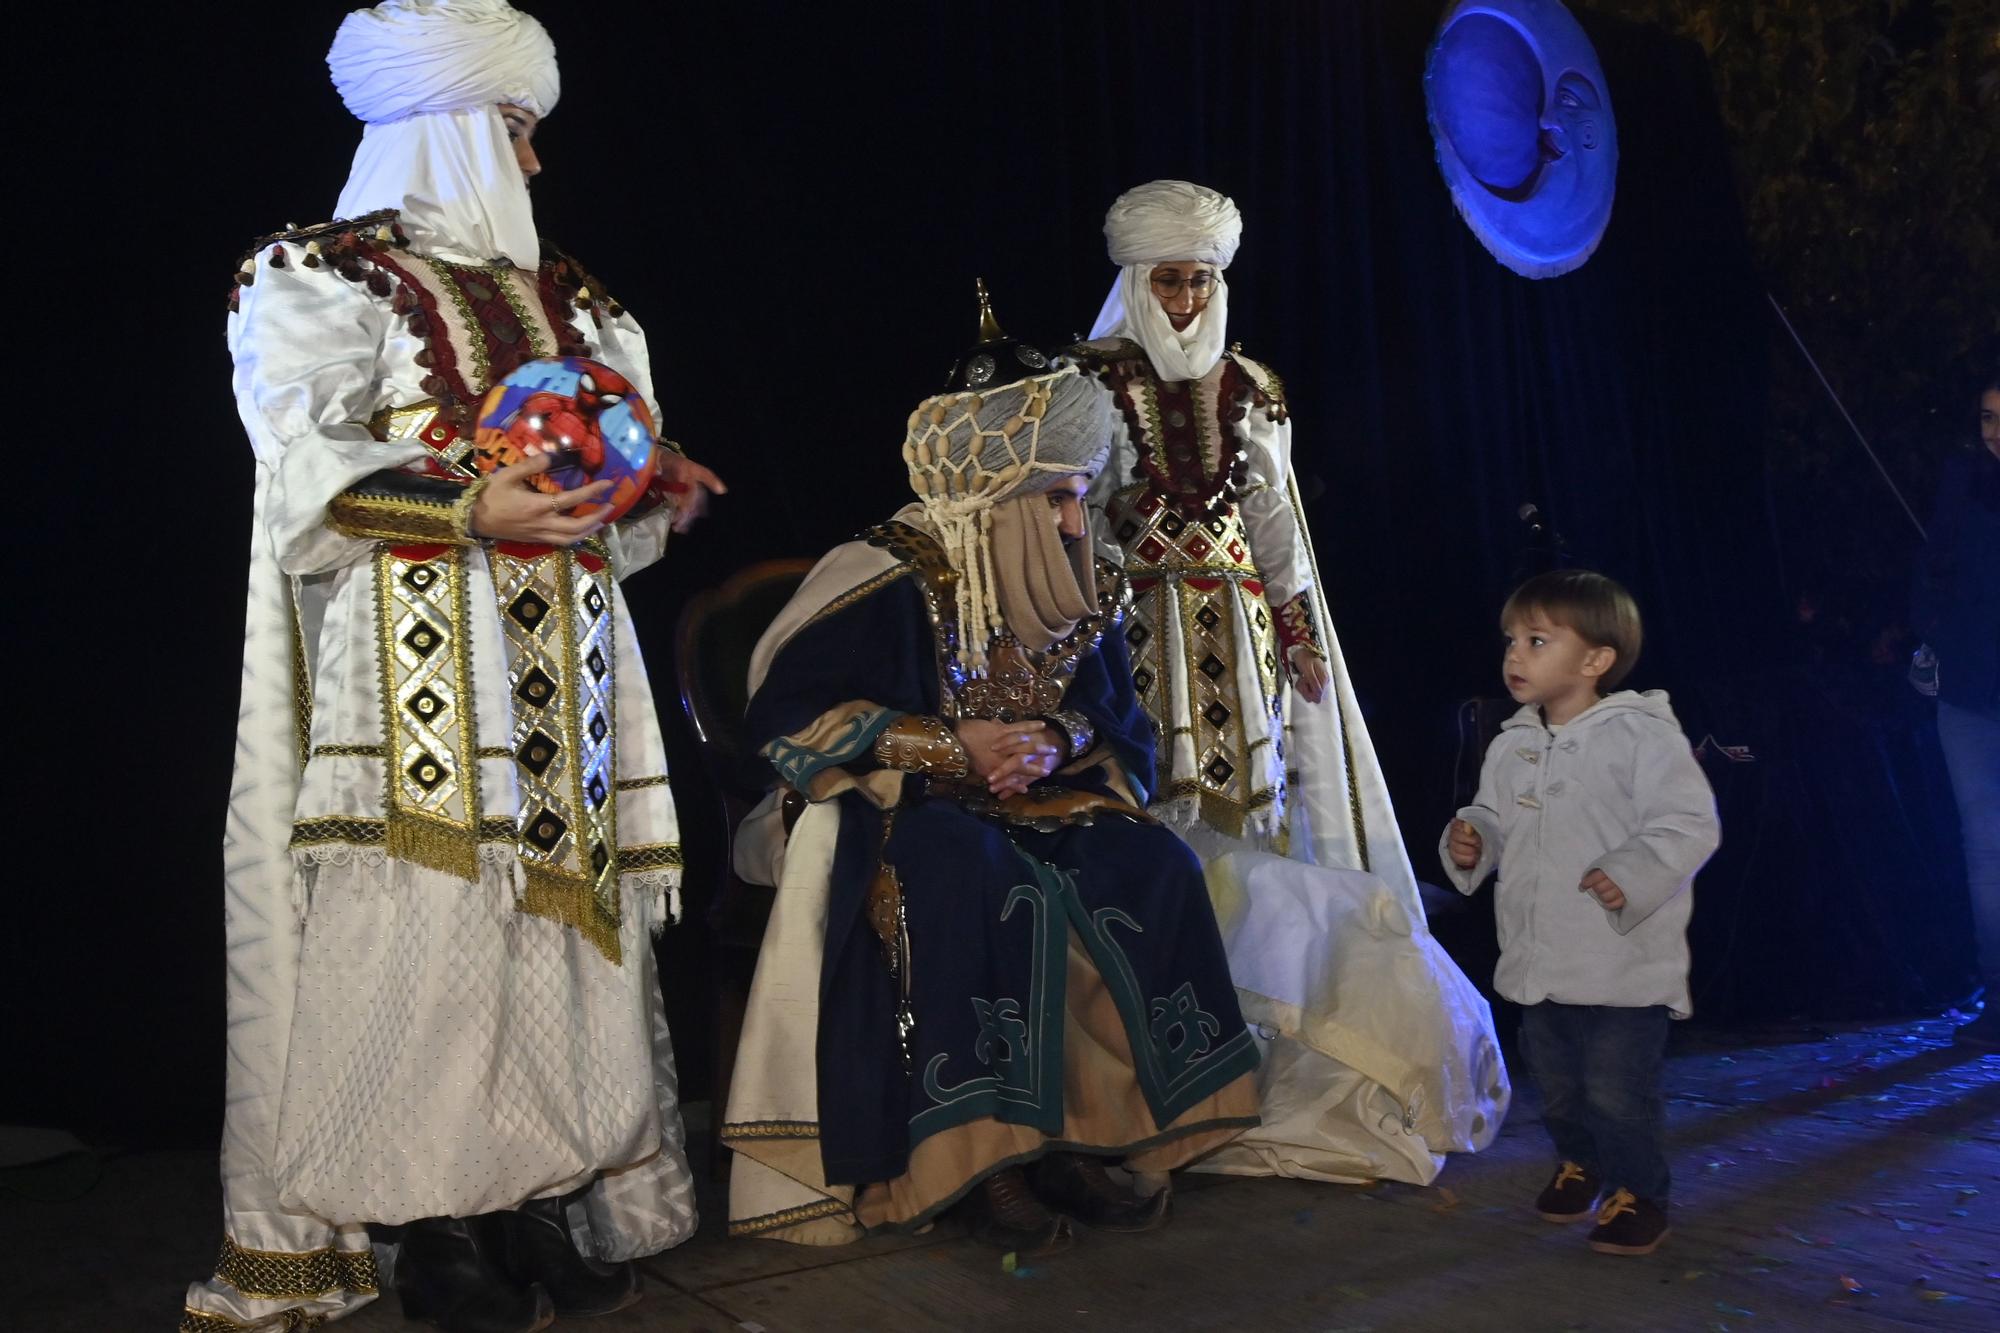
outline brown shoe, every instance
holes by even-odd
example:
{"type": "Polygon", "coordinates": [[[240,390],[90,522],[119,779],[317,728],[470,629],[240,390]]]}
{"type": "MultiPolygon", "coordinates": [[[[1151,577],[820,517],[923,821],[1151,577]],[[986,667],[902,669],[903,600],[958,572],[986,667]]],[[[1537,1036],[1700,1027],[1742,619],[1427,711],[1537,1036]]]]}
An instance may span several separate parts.
{"type": "Polygon", "coordinates": [[[989,1174],[965,1201],[966,1219],[975,1238],[1006,1251],[1012,1251],[1024,1259],[1043,1257],[1068,1248],[1073,1238],[1067,1219],[1049,1210],[1031,1191],[1020,1166],[1010,1166],[989,1174]]]}
{"type": "Polygon", "coordinates": [[[1035,1192],[1045,1204],[1095,1230],[1131,1233],[1148,1231],[1164,1225],[1170,1208],[1170,1190],[1163,1189],[1149,1198],[1140,1196],[1112,1181],[1098,1157],[1077,1153],[1055,1152],[1035,1164],[1032,1182],[1035,1192]]]}
{"type": "Polygon", "coordinates": [[[1592,1249],[1601,1253],[1621,1255],[1644,1255],[1652,1253],[1667,1236],[1669,1229],[1666,1211],[1661,1205],[1634,1196],[1630,1191],[1620,1188],[1610,1195],[1599,1210],[1589,1240],[1592,1249]]]}
{"type": "Polygon", "coordinates": [[[1590,1216],[1596,1205],[1600,1189],[1600,1181],[1577,1162],[1564,1160],[1534,1203],[1539,1216],[1552,1223],[1569,1224],[1590,1216]]]}

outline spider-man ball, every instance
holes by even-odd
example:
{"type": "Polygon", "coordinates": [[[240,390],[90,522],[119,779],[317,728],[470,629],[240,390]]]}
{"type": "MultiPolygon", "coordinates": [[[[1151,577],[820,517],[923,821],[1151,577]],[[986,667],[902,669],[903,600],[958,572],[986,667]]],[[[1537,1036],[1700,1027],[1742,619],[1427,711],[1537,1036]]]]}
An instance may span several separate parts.
{"type": "Polygon", "coordinates": [[[482,404],[475,434],[475,458],[480,469],[487,472],[546,453],[555,453],[558,461],[546,472],[529,479],[537,489],[552,495],[608,479],[614,486],[601,500],[577,505],[572,513],[615,521],[638,501],[654,477],[656,429],[644,400],[629,380],[604,364],[577,356],[529,360],[492,387],[482,404]]]}

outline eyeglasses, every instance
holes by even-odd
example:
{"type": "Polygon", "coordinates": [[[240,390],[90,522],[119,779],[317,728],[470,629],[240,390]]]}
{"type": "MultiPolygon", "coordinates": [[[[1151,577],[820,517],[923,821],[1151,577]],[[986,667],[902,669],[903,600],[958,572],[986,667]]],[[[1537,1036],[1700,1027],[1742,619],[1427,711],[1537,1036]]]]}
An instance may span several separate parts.
{"type": "Polygon", "coordinates": [[[1206,300],[1212,296],[1220,282],[1219,274],[1205,269],[1185,277],[1176,271],[1150,277],[1151,287],[1164,298],[1171,299],[1178,297],[1184,288],[1197,300],[1206,300]]]}

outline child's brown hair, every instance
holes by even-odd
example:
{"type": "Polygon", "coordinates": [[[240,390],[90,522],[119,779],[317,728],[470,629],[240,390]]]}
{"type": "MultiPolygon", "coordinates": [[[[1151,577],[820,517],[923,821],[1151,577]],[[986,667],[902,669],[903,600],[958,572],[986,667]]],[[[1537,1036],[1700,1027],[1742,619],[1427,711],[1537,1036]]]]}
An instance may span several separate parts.
{"type": "Polygon", "coordinates": [[[1626,678],[1639,659],[1643,636],[1638,605],[1626,588],[1606,576],[1587,570],[1556,570],[1533,577],[1516,589],[1501,610],[1502,627],[1537,611],[1555,623],[1570,629],[1591,646],[1614,649],[1616,658],[1598,682],[1599,693],[1609,693],[1626,678]]]}

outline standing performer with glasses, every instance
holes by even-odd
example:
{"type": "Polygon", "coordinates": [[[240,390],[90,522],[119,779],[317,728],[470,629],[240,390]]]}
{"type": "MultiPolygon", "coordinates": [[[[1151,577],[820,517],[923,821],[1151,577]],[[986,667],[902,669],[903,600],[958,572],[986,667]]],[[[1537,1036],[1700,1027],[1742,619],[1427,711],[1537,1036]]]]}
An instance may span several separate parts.
{"type": "Polygon", "coordinates": [[[528,360],[565,354],[602,360],[651,398],[645,335],[571,260],[543,252],[526,185],[541,168],[531,140],[559,94],[554,49],[539,24],[499,0],[393,0],[347,17],[327,59],[346,106],[367,125],[334,223],[265,237],[242,264],[228,326],[238,404],[257,462],[237,763],[227,826],[228,1104],[222,1153],[224,1241],[214,1276],[189,1288],[182,1333],[291,1330],[349,1313],[378,1294],[377,1255],[391,1255],[404,1313],[459,1333],[530,1333],[562,1314],[604,1313],[639,1299],[632,1259],[680,1243],[696,1225],[673,1067],[651,946],[680,875],[677,825],[653,703],[618,579],[652,562],[720,484],[707,470],[664,450],[655,487],[617,524],[571,513],[609,483],[548,495],[534,486],[548,455],[480,476],[466,461],[475,410],[489,386],[528,360]]]}
{"type": "Polygon", "coordinates": [[[1278,375],[1225,344],[1230,291],[1225,275],[1241,241],[1242,219],[1232,200],[1199,184],[1161,179],[1126,191],[1109,210],[1104,229],[1118,273],[1091,337],[1070,352],[1094,372],[1114,402],[1110,460],[1090,489],[1102,554],[1123,567],[1135,594],[1126,634],[1137,695],[1159,728],[1159,779],[1150,811],[1179,830],[1205,859],[1243,1009],[1270,1046],[1260,1074],[1265,1121],[1202,1168],[1347,1180],[1386,1177],[1428,1183],[1448,1150],[1476,1150],[1492,1140],[1510,1095],[1485,1001],[1430,936],[1391,802],[1336,639],[1293,474],[1290,404],[1278,375]]]}

